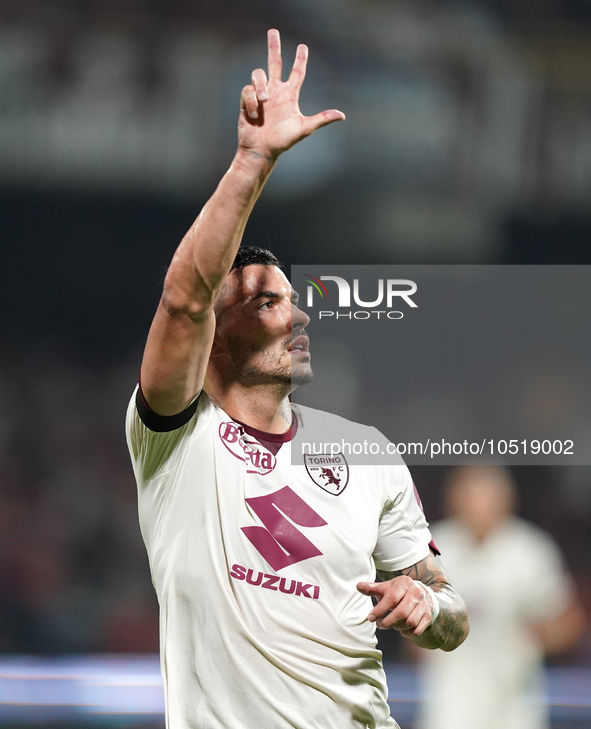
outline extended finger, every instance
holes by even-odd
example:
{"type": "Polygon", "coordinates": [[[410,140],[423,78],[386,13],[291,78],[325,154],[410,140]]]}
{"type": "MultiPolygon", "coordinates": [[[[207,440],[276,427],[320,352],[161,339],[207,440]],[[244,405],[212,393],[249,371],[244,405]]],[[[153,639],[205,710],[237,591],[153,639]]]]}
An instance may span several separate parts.
{"type": "Polygon", "coordinates": [[[309,51],[307,46],[303,44],[299,44],[296,50],[296,54],[293,66],[287,82],[299,88],[302,84],[305,78],[308,58],[309,51]]]}
{"type": "Polygon", "coordinates": [[[281,41],[279,31],[275,29],[270,29],[267,34],[268,46],[268,64],[269,80],[274,80],[281,81],[282,73],[281,41]]]}
{"type": "Polygon", "coordinates": [[[399,604],[401,597],[397,590],[388,590],[381,598],[377,604],[373,607],[368,616],[368,620],[371,622],[375,622],[380,620],[389,613],[399,604]]]}
{"type": "Polygon", "coordinates": [[[268,99],[267,78],[265,71],[259,68],[253,71],[251,79],[257,98],[259,102],[265,101],[268,99]]]}
{"type": "Polygon", "coordinates": [[[247,116],[253,119],[258,118],[258,107],[259,103],[256,94],[254,86],[248,85],[243,88],[241,96],[241,107],[245,112],[247,116]]]}
{"type": "Polygon", "coordinates": [[[383,582],[359,582],[356,586],[357,590],[368,596],[380,597],[387,591],[388,585],[383,582]]]}

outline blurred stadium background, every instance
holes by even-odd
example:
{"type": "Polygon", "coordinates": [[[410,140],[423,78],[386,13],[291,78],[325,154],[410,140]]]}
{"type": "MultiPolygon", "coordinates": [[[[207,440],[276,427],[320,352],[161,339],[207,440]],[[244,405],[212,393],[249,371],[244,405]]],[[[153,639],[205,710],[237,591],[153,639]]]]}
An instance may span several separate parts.
{"type": "MultiPolygon", "coordinates": [[[[179,0],[0,0],[0,303],[0,482],[0,725],[163,727],[157,652],[157,609],[137,522],[134,484],[123,437],[123,413],[137,377],[142,346],[159,294],[165,268],[177,244],[232,158],[239,92],[254,67],[265,65],[265,30],[279,27],[287,60],[298,42],[309,43],[312,58],[301,105],[306,114],[334,106],[347,112],[347,122],[320,133],[281,160],[248,226],[246,242],[270,246],[285,263],[591,263],[591,5],[583,0],[179,0]]],[[[553,534],[563,550],[589,615],[591,611],[591,469],[528,467],[513,471],[521,494],[521,513],[553,534]]],[[[591,633],[574,650],[550,666],[554,727],[591,726],[591,633]]],[[[398,721],[408,727],[417,692],[400,643],[389,636],[384,645],[398,721]]],[[[441,517],[441,469],[419,468],[414,475],[430,519],[441,517]]]]}

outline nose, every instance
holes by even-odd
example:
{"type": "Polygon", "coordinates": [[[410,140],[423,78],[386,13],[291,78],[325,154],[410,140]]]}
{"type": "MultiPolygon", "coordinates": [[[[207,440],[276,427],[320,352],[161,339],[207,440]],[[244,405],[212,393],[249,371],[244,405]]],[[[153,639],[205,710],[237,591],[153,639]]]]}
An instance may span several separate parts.
{"type": "Polygon", "coordinates": [[[292,303],[291,312],[291,325],[292,331],[296,329],[302,329],[307,326],[310,321],[310,317],[296,305],[292,303]]]}

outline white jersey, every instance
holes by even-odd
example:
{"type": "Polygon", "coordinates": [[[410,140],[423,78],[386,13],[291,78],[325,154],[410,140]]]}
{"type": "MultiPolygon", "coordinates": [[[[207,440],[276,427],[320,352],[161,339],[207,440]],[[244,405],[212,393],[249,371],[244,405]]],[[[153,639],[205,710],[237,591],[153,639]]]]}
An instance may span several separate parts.
{"type": "Polygon", "coordinates": [[[543,729],[549,726],[542,688],[542,649],[531,628],[536,622],[557,616],[567,608],[574,597],[571,582],[565,572],[559,552],[553,540],[538,528],[514,516],[482,543],[476,544],[466,528],[457,520],[448,520],[433,526],[433,533],[439,547],[445,555],[446,571],[452,583],[465,600],[470,618],[470,637],[452,653],[423,652],[423,688],[428,700],[422,707],[418,726],[425,729],[543,729]]]}
{"type": "MultiPolygon", "coordinates": [[[[373,603],[355,589],[359,581],[374,581],[376,568],[392,572],[409,566],[428,556],[430,534],[406,466],[349,466],[342,455],[309,466],[292,466],[288,439],[268,434],[265,448],[249,428],[234,421],[203,393],[189,421],[167,432],[156,432],[143,410],[139,417],[135,395],[127,414],[127,437],[138,485],[140,524],[160,605],[161,659],[168,729],[349,729],[398,727],[390,717],[380,651],[376,649],[375,625],[366,620],[373,603]]],[[[299,429],[314,421],[328,433],[344,421],[336,416],[299,406],[295,411],[299,429]]],[[[377,430],[355,425],[366,438],[375,440],[377,430]]]]}

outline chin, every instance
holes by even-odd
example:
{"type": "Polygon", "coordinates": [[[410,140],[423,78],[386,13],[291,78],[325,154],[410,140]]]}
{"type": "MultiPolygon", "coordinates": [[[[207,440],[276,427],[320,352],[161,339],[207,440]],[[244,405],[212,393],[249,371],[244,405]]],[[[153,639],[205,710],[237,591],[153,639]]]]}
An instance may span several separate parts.
{"type": "Polygon", "coordinates": [[[310,366],[308,366],[302,369],[293,368],[291,374],[291,383],[294,387],[299,386],[305,385],[309,383],[313,380],[313,372],[310,366]]]}

